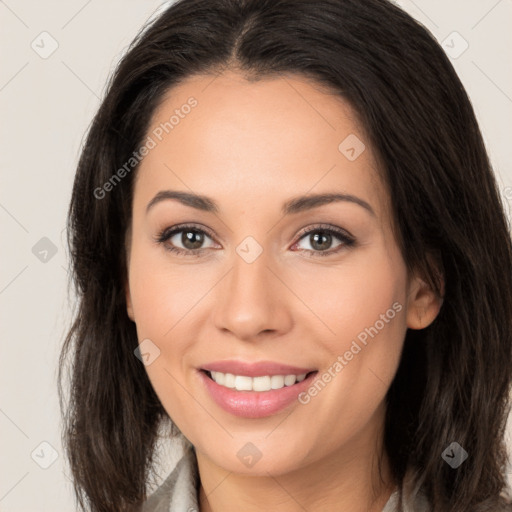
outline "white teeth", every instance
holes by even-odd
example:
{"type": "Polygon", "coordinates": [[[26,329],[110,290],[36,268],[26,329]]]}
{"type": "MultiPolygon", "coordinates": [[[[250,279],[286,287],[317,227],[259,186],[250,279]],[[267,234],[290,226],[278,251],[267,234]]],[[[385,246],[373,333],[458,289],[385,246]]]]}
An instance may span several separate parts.
{"type": "Polygon", "coordinates": [[[305,379],[306,374],[294,375],[280,375],[251,377],[247,376],[233,375],[234,374],[211,371],[212,379],[219,385],[240,391],[255,391],[259,392],[280,389],[286,386],[290,386],[305,379]]]}
{"type": "Polygon", "coordinates": [[[239,391],[251,391],[252,389],[252,378],[245,376],[236,376],[235,379],[235,388],[239,391]]]}
{"type": "Polygon", "coordinates": [[[296,380],[296,376],[294,375],[288,375],[284,378],[284,382],[285,386],[289,386],[295,384],[296,380]]]}
{"type": "Polygon", "coordinates": [[[276,375],[271,377],[271,388],[274,389],[279,389],[285,386],[285,376],[276,375]]]}
{"type": "Polygon", "coordinates": [[[221,385],[225,385],[225,379],[226,375],[219,372],[211,372],[212,376],[212,378],[221,385]],[[215,373],[215,378],[214,376],[215,373]]]}
{"type": "Polygon", "coordinates": [[[251,378],[252,382],[252,390],[255,391],[269,391],[271,388],[271,377],[267,376],[262,376],[258,377],[251,378]]]}
{"type": "Polygon", "coordinates": [[[224,374],[224,386],[228,387],[229,388],[235,388],[235,377],[233,374],[227,373],[229,374],[224,374]]]}

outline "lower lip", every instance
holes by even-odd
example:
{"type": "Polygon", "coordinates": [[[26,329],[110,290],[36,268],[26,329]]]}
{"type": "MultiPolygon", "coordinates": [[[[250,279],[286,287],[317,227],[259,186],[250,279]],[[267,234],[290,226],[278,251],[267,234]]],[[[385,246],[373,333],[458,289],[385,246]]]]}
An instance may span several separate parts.
{"type": "Polygon", "coordinates": [[[280,389],[261,392],[249,391],[238,391],[234,389],[219,385],[203,371],[199,371],[200,377],[213,400],[224,410],[239,417],[250,418],[254,419],[269,416],[278,413],[292,403],[297,400],[298,395],[306,390],[311,384],[318,372],[312,373],[302,381],[298,382],[291,386],[286,386],[280,389]]]}

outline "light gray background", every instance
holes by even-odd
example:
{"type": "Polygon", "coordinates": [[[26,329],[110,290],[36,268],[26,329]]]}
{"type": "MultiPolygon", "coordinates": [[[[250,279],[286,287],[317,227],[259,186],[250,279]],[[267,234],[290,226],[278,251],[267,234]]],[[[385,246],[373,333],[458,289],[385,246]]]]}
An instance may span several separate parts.
{"type": "MultiPolygon", "coordinates": [[[[50,1],[9,0],[0,2],[2,59],[0,69],[1,146],[0,224],[2,245],[0,273],[1,348],[0,369],[0,511],[74,511],[74,502],[60,440],[60,418],[56,388],[56,364],[61,344],[70,320],[71,306],[67,296],[67,251],[65,245],[65,219],[75,167],[82,139],[103,94],[107,77],[127,46],[145,21],[162,5],[161,0],[94,0],[50,1]],[[47,58],[40,57],[57,43],[59,47],[47,58]],[[41,242],[43,236],[50,240],[57,252],[53,255],[46,240],[41,242]],[[46,470],[41,467],[52,462],[53,449],[58,457],[46,470]]],[[[512,200],[512,86],[512,59],[512,0],[401,0],[396,2],[425,25],[453,56],[452,61],[474,105],[508,210],[512,200]],[[470,46],[462,54],[465,39],[470,46]]],[[[162,468],[165,474],[179,454],[174,450],[162,468]]],[[[512,428],[508,428],[509,444],[512,437],[512,428]]]]}

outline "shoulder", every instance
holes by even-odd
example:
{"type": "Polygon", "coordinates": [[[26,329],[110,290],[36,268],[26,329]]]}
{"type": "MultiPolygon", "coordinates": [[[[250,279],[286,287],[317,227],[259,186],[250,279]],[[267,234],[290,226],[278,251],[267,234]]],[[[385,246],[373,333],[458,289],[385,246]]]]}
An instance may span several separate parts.
{"type": "MultiPolygon", "coordinates": [[[[403,512],[432,512],[432,508],[431,508],[426,495],[420,492],[414,498],[406,499],[404,503],[403,512]]],[[[399,509],[398,505],[399,503],[399,491],[395,490],[390,497],[388,501],[382,511],[383,512],[397,512],[399,509]]]]}
{"type": "Polygon", "coordinates": [[[383,512],[397,512],[401,509],[401,512],[432,512],[433,510],[426,494],[420,484],[414,480],[412,470],[408,469],[402,483],[402,509],[399,508],[400,498],[400,491],[398,485],[395,489],[382,511],[383,512]]]}
{"type": "Polygon", "coordinates": [[[198,510],[198,496],[197,491],[199,478],[198,477],[197,462],[193,447],[187,447],[183,455],[166,479],[145,502],[142,507],[141,512],[185,512],[198,510]]]}

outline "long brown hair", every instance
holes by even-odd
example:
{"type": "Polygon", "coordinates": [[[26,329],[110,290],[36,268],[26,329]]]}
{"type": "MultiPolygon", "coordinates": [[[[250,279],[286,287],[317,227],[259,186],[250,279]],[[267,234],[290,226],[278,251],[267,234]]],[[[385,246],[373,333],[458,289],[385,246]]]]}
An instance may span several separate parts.
{"type": "Polygon", "coordinates": [[[127,317],[124,290],[126,277],[125,236],[130,220],[135,166],[109,193],[97,194],[143,142],[152,115],[164,93],[185,78],[197,73],[217,73],[234,68],[252,80],[288,73],[306,76],[332,89],[351,104],[359,114],[390,190],[398,242],[409,270],[420,272],[440,293],[437,269],[441,268],[445,279],[444,302],[437,319],[426,329],[407,332],[400,366],[388,393],[385,444],[395,479],[401,484],[409,468],[437,512],[474,512],[512,510],[499,495],[505,487],[506,450],[503,441],[512,371],[512,250],[509,229],[500,196],[471,103],[448,58],[429,31],[387,0],[181,0],[172,5],[138,35],[114,73],[105,96],[91,126],[78,164],[69,212],[68,231],[73,280],[78,298],[77,312],[62,349],[59,372],[59,390],[65,423],[64,440],[80,507],[94,511],[123,511],[145,500],[159,426],[168,418],[133,350],[139,345],[134,324],[127,317]],[[468,459],[454,470],[440,455],[454,441],[469,453],[468,459]],[[69,393],[62,388],[68,361],[71,381],[69,393]]]}

